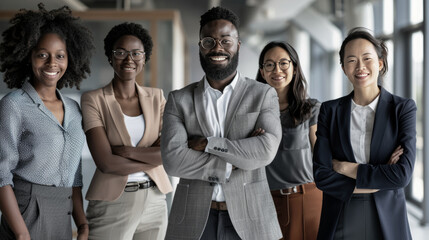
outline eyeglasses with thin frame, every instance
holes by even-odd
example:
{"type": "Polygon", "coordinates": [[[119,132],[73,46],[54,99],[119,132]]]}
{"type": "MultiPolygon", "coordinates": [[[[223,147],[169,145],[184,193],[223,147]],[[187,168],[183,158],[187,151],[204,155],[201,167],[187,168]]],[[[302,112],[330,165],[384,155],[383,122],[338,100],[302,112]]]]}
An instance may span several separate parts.
{"type": "Polygon", "coordinates": [[[129,51],[122,49],[117,49],[112,51],[115,58],[119,60],[127,59],[128,55],[131,56],[132,60],[138,61],[143,59],[145,55],[145,52],[140,50],[133,50],[129,51]]]}
{"type": "Polygon", "coordinates": [[[203,48],[207,50],[209,50],[215,47],[218,42],[219,44],[222,48],[227,49],[231,48],[234,44],[235,42],[235,38],[233,37],[228,36],[220,39],[216,39],[211,37],[206,37],[202,38],[199,42],[199,45],[203,48]]]}
{"type": "Polygon", "coordinates": [[[287,70],[290,66],[290,64],[292,61],[288,59],[281,59],[281,60],[276,63],[276,62],[269,60],[266,61],[263,65],[263,69],[267,72],[275,71],[274,70],[275,68],[278,63],[278,67],[282,70],[287,70]]]}

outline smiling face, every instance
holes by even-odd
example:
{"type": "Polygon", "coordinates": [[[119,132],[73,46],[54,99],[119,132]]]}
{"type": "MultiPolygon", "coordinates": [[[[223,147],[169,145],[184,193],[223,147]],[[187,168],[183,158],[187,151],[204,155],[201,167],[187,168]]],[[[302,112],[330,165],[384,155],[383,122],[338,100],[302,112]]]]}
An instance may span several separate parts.
{"type": "Polygon", "coordinates": [[[295,72],[294,67],[292,62],[289,62],[289,68],[283,71],[278,65],[282,63],[286,63],[291,60],[289,55],[286,50],[281,47],[274,47],[266,52],[263,63],[272,63],[276,64],[273,71],[266,71],[265,68],[260,69],[261,75],[270,86],[274,87],[277,91],[286,90],[289,88],[289,85],[292,81],[295,72]]]}
{"type": "Polygon", "coordinates": [[[65,43],[58,34],[49,33],[42,36],[39,40],[38,44],[32,51],[31,57],[31,61],[34,78],[32,82],[36,90],[42,87],[47,87],[56,88],[57,83],[65,73],[68,65],[68,59],[66,47],[65,43]]]}
{"type": "Polygon", "coordinates": [[[383,68],[383,61],[378,56],[375,48],[372,43],[365,39],[359,38],[351,41],[345,46],[344,57],[344,61],[343,70],[355,89],[362,89],[369,88],[378,89],[377,82],[380,70],[383,68]]]}
{"type": "MultiPolygon", "coordinates": [[[[136,77],[142,70],[145,62],[144,58],[140,60],[133,60],[129,54],[125,59],[116,59],[112,52],[111,59],[111,64],[114,70],[114,79],[122,81],[129,81],[131,80],[135,81],[136,77]]],[[[113,50],[138,51],[144,52],[144,47],[140,39],[132,35],[125,35],[118,39],[113,46],[113,50]]]]}
{"type": "Polygon", "coordinates": [[[222,47],[217,40],[216,45],[210,49],[205,49],[200,45],[200,61],[203,69],[208,79],[211,80],[219,81],[227,79],[235,74],[238,64],[238,54],[240,46],[237,29],[235,27],[232,23],[226,20],[221,19],[219,20],[215,20],[208,23],[201,29],[200,38],[210,37],[219,40],[228,38],[233,40],[233,44],[229,47],[222,47]]]}

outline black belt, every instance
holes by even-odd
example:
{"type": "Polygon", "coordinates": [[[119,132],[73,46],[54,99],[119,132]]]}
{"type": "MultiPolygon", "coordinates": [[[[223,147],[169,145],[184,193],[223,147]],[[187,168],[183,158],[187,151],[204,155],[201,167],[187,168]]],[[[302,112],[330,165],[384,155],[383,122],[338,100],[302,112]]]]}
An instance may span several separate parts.
{"type": "Polygon", "coordinates": [[[140,189],[145,189],[153,187],[157,186],[156,185],[156,183],[154,181],[150,180],[149,181],[139,182],[128,182],[125,187],[124,191],[127,192],[135,192],[139,190],[140,189]]]}

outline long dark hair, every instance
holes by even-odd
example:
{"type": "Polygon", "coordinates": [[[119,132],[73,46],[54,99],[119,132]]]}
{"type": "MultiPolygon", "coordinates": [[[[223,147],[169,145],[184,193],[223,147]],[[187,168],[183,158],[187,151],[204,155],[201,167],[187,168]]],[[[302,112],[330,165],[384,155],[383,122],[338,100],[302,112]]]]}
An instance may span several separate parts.
{"type": "Polygon", "coordinates": [[[289,44],[285,42],[272,41],[267,44],[263,49],[259,57],[259,69],[257,73],[256,80],[263,83],[267,84],[266,80],[262,77],[261,72],[263,69],[263,63],[265,55],[271,48],[279,47],[285,50],[289,55],[291,59],[295,72],[291,82],[291,86],[288,91],[286,96],[279,96],[279,98],[286,97],[288,101],[289,105],[289,110],[296,123],[297,124],[301,123],[306,120],[311,116],[311,110],[314,105],[312,102],[307,99],[307,83],[304,75],[302,71],[299,58],[297,53],[293,47],[289,44]]]}

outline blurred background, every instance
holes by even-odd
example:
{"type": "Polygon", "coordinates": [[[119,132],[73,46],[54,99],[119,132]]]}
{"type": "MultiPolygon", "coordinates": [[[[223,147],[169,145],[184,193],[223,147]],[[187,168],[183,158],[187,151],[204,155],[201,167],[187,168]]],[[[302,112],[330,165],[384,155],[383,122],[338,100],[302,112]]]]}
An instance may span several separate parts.
{"type": "MultiPolygon", "coordinates": [[[[324,101],[349,94],[351,86],[341,70],[338,53],[342,41],[349,29],[359,26],[368,28],[379,38],[385,41],[389,50],[389,72],[380,83],[389,91],[398,95],[414,99],[417,104],[417,156],[413,178],[406,190],[410,220],[414,239],[426,239],[429,234],[429,136],[429,117],[425,106],[429,105],[429,35],[429,1],[423,0],[222,0],[42,0],[48,10],[66,5],[72,9],[74,15],[80,17],[93,33],[97,49],[91,63],[91,75],[81,83],[81,90],[63,88],[62,92],[80,102],[80,97],[83,92],[104,86],[111,81],[114,70],[109,66],[103,50],[103,40],[108,31],[115,25],[126,21],[139,23],[149,30],[154,42],[153,54],[144,71],[139,77],[141,85],[162,88],[166,98],[171,90],[179,89],[202,78],[204,73],[201,68],[198,55],[199,27],[200,16],[211,7],[222,6],[234,11],[240,18],[240,36],[241,42],[239,72],[251,78],[255,78],[258,68],[258,59],[260,51],[270,40],[288,41],[297,50],[309,86],[308,92],[311,97],[324,101]]],[[[0,5],[0,31],[3,32],[9,25],[9,20],[20,8],[37,9],[37,0],[1,0],[0,5]]],[[[83,152],[85,193],[95,168],[93,161],[87,148],[83,152]]],[[[10,91],[4,82],[0,80],[0,98],[10,91]]],[[[170,204],[172,194],[167,198],[170,204]]]]}

